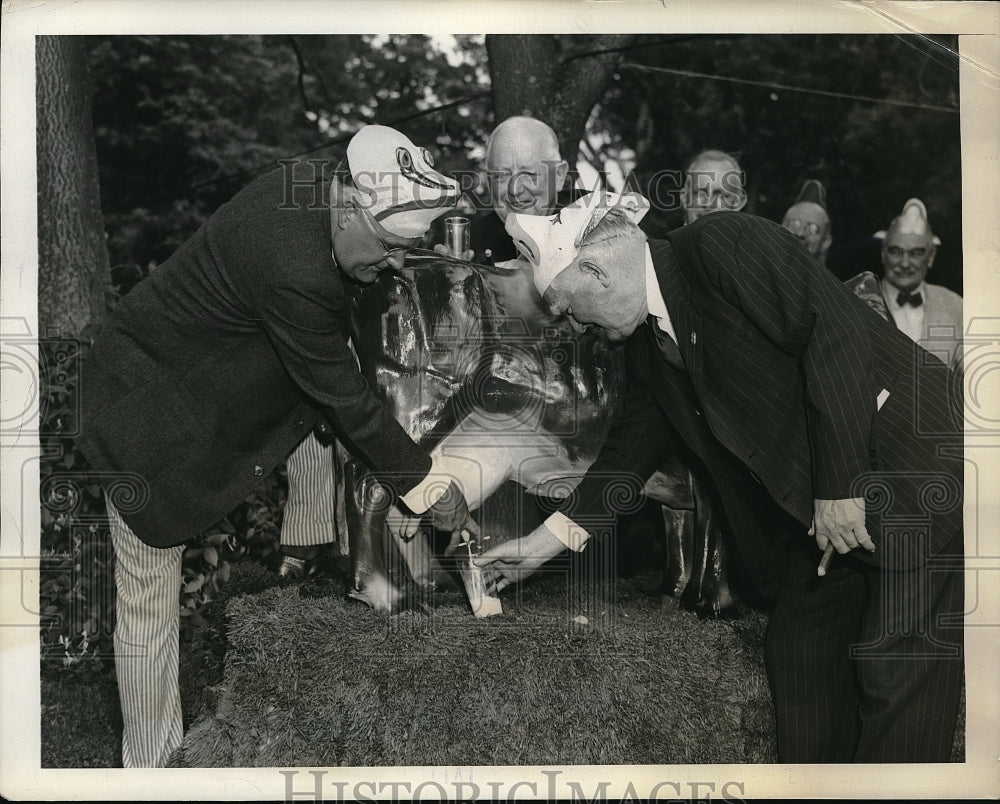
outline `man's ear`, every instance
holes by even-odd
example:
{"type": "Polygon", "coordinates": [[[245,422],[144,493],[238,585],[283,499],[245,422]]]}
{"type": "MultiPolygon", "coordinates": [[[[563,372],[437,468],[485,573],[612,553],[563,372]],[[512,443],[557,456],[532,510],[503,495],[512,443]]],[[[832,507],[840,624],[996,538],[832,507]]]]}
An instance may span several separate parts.
{"type": "Polygon", "coordinates": [[[339,213],[337,217],[337,227],[340,229],[346,229],[348,225],[353,224],[357,218],[362,213],[358,206],[358,200],[356,195],[347,195],[339,208],[339,213]]]}
{"type": "Polygon", "coordinates": [[[928,255],[927,264],[928,272],[933,265],[936,254],[936,245],[932,244],[929,251],[928,255]]]}
{"type": "Polygon", "coordinates": [[[584,257],[578,261],[577,268],[584,276],[595,280],[604,288],[608,288],[611,283],[611,277],[607,270],[599,263],[596,260],[589,257],[584,257]]]}
{"type": "Polygon", "coordinates": [[[555,174],[555,189],[557,193],[562,191],[568,174],[568,164],[564,159],[557,164],[555,174]]]}
{"type": "Polygon", "coordinates": [[[731,209],[734,211],[741,211],[745,206],[747,202],[748,198],[747,194],[745,189],[741,188],[738,193],[739,200],[737,205],[731,209]]]}

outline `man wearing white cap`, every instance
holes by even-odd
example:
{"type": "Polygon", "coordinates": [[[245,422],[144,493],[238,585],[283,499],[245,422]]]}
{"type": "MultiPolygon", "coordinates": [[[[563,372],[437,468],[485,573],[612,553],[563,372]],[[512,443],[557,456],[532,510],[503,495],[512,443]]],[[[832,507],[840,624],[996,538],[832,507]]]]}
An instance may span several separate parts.
{"type": "Polygon", "coordinates": [[[832,241],[832,236],[830,219],[826,210],[825,189],[818,180],[810,179],[805,182],[795,202],[786,212],[781,225],[797,236],[803,243],[809,252],[824,264],[832,241]]]}
{"type": "MultiPolygon", "coordinates": [[[[498,124],[487,140],[485,162],[493,208],[473,219],[470,230],[472,249],[463,258],[487,264],[509,261],[518,255],[504,225],[507,215],[513,211],[525,214],[550,214],[557,208],[569,167],[560,156],[555,132],[544,121],[524,116],[513,116],[498,124]]],[[[321,546],[333,540],[336,515],[334,504],[335,495],[334,448],[310,434],[287,459],[288,495],[282,520],[281,541],[282,558],[278,574],[289,576],[312,572],[321,568],[321,546]]],[[[537,314],[535,290],[527,273],[513,272],[489,278],[502,286],[512,315],[523,313],[527,321],[537,314]]],[[[448,253],[444,245],[437,245],[436,250],[444,254],[448,253]]],[[[416,527],[411,520],[405,527],[409,533],[416,527]]]]}
{"type": "Polygon", "coordinates": [[[914,198],[907,201],[901,214],[893,220],[888,229],[875,235],[883,240],[881,258],[884,272],[881,284],[883,298],[895,324],[904,334],[954,367],[961,361],[962,297],[945,287],[928,283],[924,280],[933,263],[940,240],[931,231],[925,206],[919,199],[914,198]]]}
{"type": "Polygon", "coordinates": [[[613,529],[614,501],[637,496],[656,461],[669,449],[691,454],[712,476],[736,547],[761,591],[775,590],[778,598],[767,628],[766,661],[776,712],[779,759],[784,762],[857,762],[948,761],[962,684],[962,409],[951,370],[938,360],[919,358],[919,347],[892,329],[804,251],[795,237],[772,221],[719,211],[649,243],[634,222],[643,211],[635,199],[624,212],[616,200],[588,198],[548,219],[512,216],[507,225],[535,270],[535,282],[550,308],[580,326],[594,325],[625,346],[630,386],[603,449],[582,483],[546,523],[521,539],[490,549],[476,563],[500,576],[497,588],[524,577],[565,548],[578,549],[613,529]]]}
{"type": "MultiPolygon", "coordinates": [[[[105,488],[116,562],[117,624],[115,635],[116,666],[124,723],[122,756],[125,767],[162,767],[182,739],[182,725],[178,681],[178,602],[183,544],[228,513],[317,425],[325,422],[389,489],[421,513],[436,499],[423,491],[431,482],[431,458],[411,441],[363,380],[347,342],[349,330],[348,282],[370,282],[387,266],[398,266],[436,217],[454,206],[459,194],[456,183],[433,170],[426,153],[392,128],[367,125],[351,139],[347,155],[354,187],[320,177],[303,184],[281,169],[257,179],[220,208],[174,255],[126,296],[89,354],[82,389],[81,449],[105,488]]],[[[465,521],[462,495],[450,487],[431,512],[447,530],[465,521]]]]}
{"type": "MultiPolygon", "coordinates": [[[[347,150],[350,178],[358,190],[370,189],[365,206],[378,218],[386,220],[384,227],[408,238],[420,238],[435,220],[457,204],[450,188],[455,184],[432,169],[433,158],[423,149],[419,149],[400,133],[383,126],[367,126],[364,136],[352,138],[347,150]],[[406,154],[403,165],[397,162],[398,153],[406,154]],[[449,186],[448,192],[441,193],[438,183],[449,186]]],[[[286,458],[288,493],[283,510],[280,540],[281,560],[276,571],[282,576],[293,577],[323,573],[324,549],[336,536],[337,458],[332,429],[328,423],[321,421],[314,432],[310,432],[286,458]]],[[[363,282],[372,282],[377,272],[387,265],[397,269],[402,266],[404,252],[391,248],[386,262],[367,268],[353,279],[363,282]]]]}

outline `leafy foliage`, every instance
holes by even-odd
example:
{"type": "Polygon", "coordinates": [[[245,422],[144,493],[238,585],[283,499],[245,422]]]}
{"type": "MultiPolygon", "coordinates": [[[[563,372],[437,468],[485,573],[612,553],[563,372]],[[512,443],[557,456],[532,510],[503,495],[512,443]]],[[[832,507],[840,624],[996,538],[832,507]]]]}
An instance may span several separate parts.
{"type": "Polygon", "coordinates": [[[114,622],[111,550],[106,527],[100,528],[104,510],[102,492],[96,483],[88,482],[86,458],[73,446],[72,436],[76,428],[77,418],[72,395],[78,383],[80,365],[87,345],[68,341],[43,341],[39,346],[40,414],[41,549],[39,601],[40,607],[41,651],[43,658],[60,658],[68,667],[83,659],[110,656],[114,622]]]}
{"type": "Polygon", "coordinates": [[[440,169],[466,169],[466,153],[485,138],[488,104],[481,100],[444,112],[414,118],[415,113],[483,93],[487,81],[482,67],[482,45],[469,37],[455,38],[461,59],[454,63],[425,36],[130,36],[94,38],[90,56],[95,87],[94,120],[103,209],[114,282],[126,290],[168,257],[222,204],[253,178],[277,166],[277,159],[300,156],[340,162],[348,138],[364,123],[403,121],[398,127],[421,145],[434,145],[440,169]]]}
{"type": "MultiPolygon", "coordinates": [[[[683,171],[692,155],[705,148],[718,148],[737,155],[746,174],[749,201],[746,211],[779,221],[807,178],[819,178],[826,185],[834,238],[830,266],[843,279],[866,269],[880,271],[879,255],[871,236],[898,215],[906,199],[917,196],[926,202],[932,225],[943,241],[930,279],[961,291],[961,164],[957,37],[870,35],[705,35],[682,37],[645,37],[627,56],[591,124],[591,137],[604,137],[609,145],[593,158],[598,168],[618,154],[635,162],[644,186],[659,170],[683,171]],[[930,108],[871,103],[858,97],[892,99],[930,108]],[[736,79],[731,81],[683,75],[683,71],[736,79]],[[796,92],[769,85],[802,87],[815,92],[796,92]]],[[[657,234],[681,224],[681,214],[675,209],[648,217],[649,231],[657,234]]]]}
{"type": "Polygon", "coordinates": [[[248,177],[272,165],[279,156],[315,144],[314,128],[294,106],[297,69],[292,51],[277,37],[213,37],[128,36],[95,38],[90,56],[94,83],[94,120],[104,214],[112,266],[135,264],[146,269],[163,261],[219,206],[247,182],[248,177]]]}

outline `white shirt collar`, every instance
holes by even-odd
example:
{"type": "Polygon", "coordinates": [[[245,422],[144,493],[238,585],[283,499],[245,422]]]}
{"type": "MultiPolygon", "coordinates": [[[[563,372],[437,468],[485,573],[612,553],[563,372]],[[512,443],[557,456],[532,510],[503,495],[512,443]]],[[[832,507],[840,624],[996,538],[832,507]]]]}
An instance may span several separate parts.
{"type": "Polygon", "coordinates": [[[647,242],[645,249],[645,272],[647,309],[648,313],[656,318],[659,329],[667,334],[676,342],[678,341],[677,334],[673,327],[656,275],[650,250],[647,242]]]}
{"type": "Polygon", "coordinates": [[[661,320],[666,319],[669,323],[669,316],[667,310],[656,275],[650,250],[647,242],[645,249],[645,272],[647,307],[648,313],[661,320]]]}

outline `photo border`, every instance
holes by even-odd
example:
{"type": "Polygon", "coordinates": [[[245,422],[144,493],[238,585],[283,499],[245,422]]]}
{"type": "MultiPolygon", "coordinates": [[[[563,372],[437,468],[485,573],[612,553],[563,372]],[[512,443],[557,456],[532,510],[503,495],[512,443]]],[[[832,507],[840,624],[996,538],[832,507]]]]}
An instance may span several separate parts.
{"type": "Polygon", "coordinates": [[[982,2],[762,2],[740,6],[719,0],[698,2],[531,0],[396,0],[215,3],[180,0],[154,4],[137,0],[91,0],[52,2],[3,2],[0,185],[3,248],[0,275],[0,364],[4,370],[1,418],[5,423],[23,414],[24,426],[2,440],[2,543],[0,557],[0,793],[12,799],[283,799],[291,791],[295,801],[316,800],[314,780],[321,778],[324,801],[357,792],[374,798],[394,790],[412,796],[422,782],[426,797],[439,800],[438,785],[454,795],[456,782],[509,798],[572,797],[574,782],[589,795],[605,780],[607,798],[649,797],[656,784],[665,798],[957,798],[999,796],[1000,709],[998,705],[1000,549],[995,477],[1000,436],[1000,373],[988,369],[1000,365],[1000,307],[997,302],[1000,267],[1000,130],[1000,7],[982,2]],[[38,599],[39,522],[37,470],[38,440],[31,428],[31,394],[39,389],[30,367],[31,339],[45,335],[37,332],[37,243],[34,105],[34,36],[38,34],[273,33],[350,34],[400,32],[433,34],[444,24],[449,33],[670,32],[960,34],[965,336],[978,339],[992,359],[965,392],[976,409],[967,430],[967,684],[968,688],[966,762],[957,764],[824,766],[744,765],[273,769],[68,770],[40,769],[38,624],[23,614],[22,600],[38,599]],[[28,357],[15,365],[7,360],[13,341],[28,357]]]}

